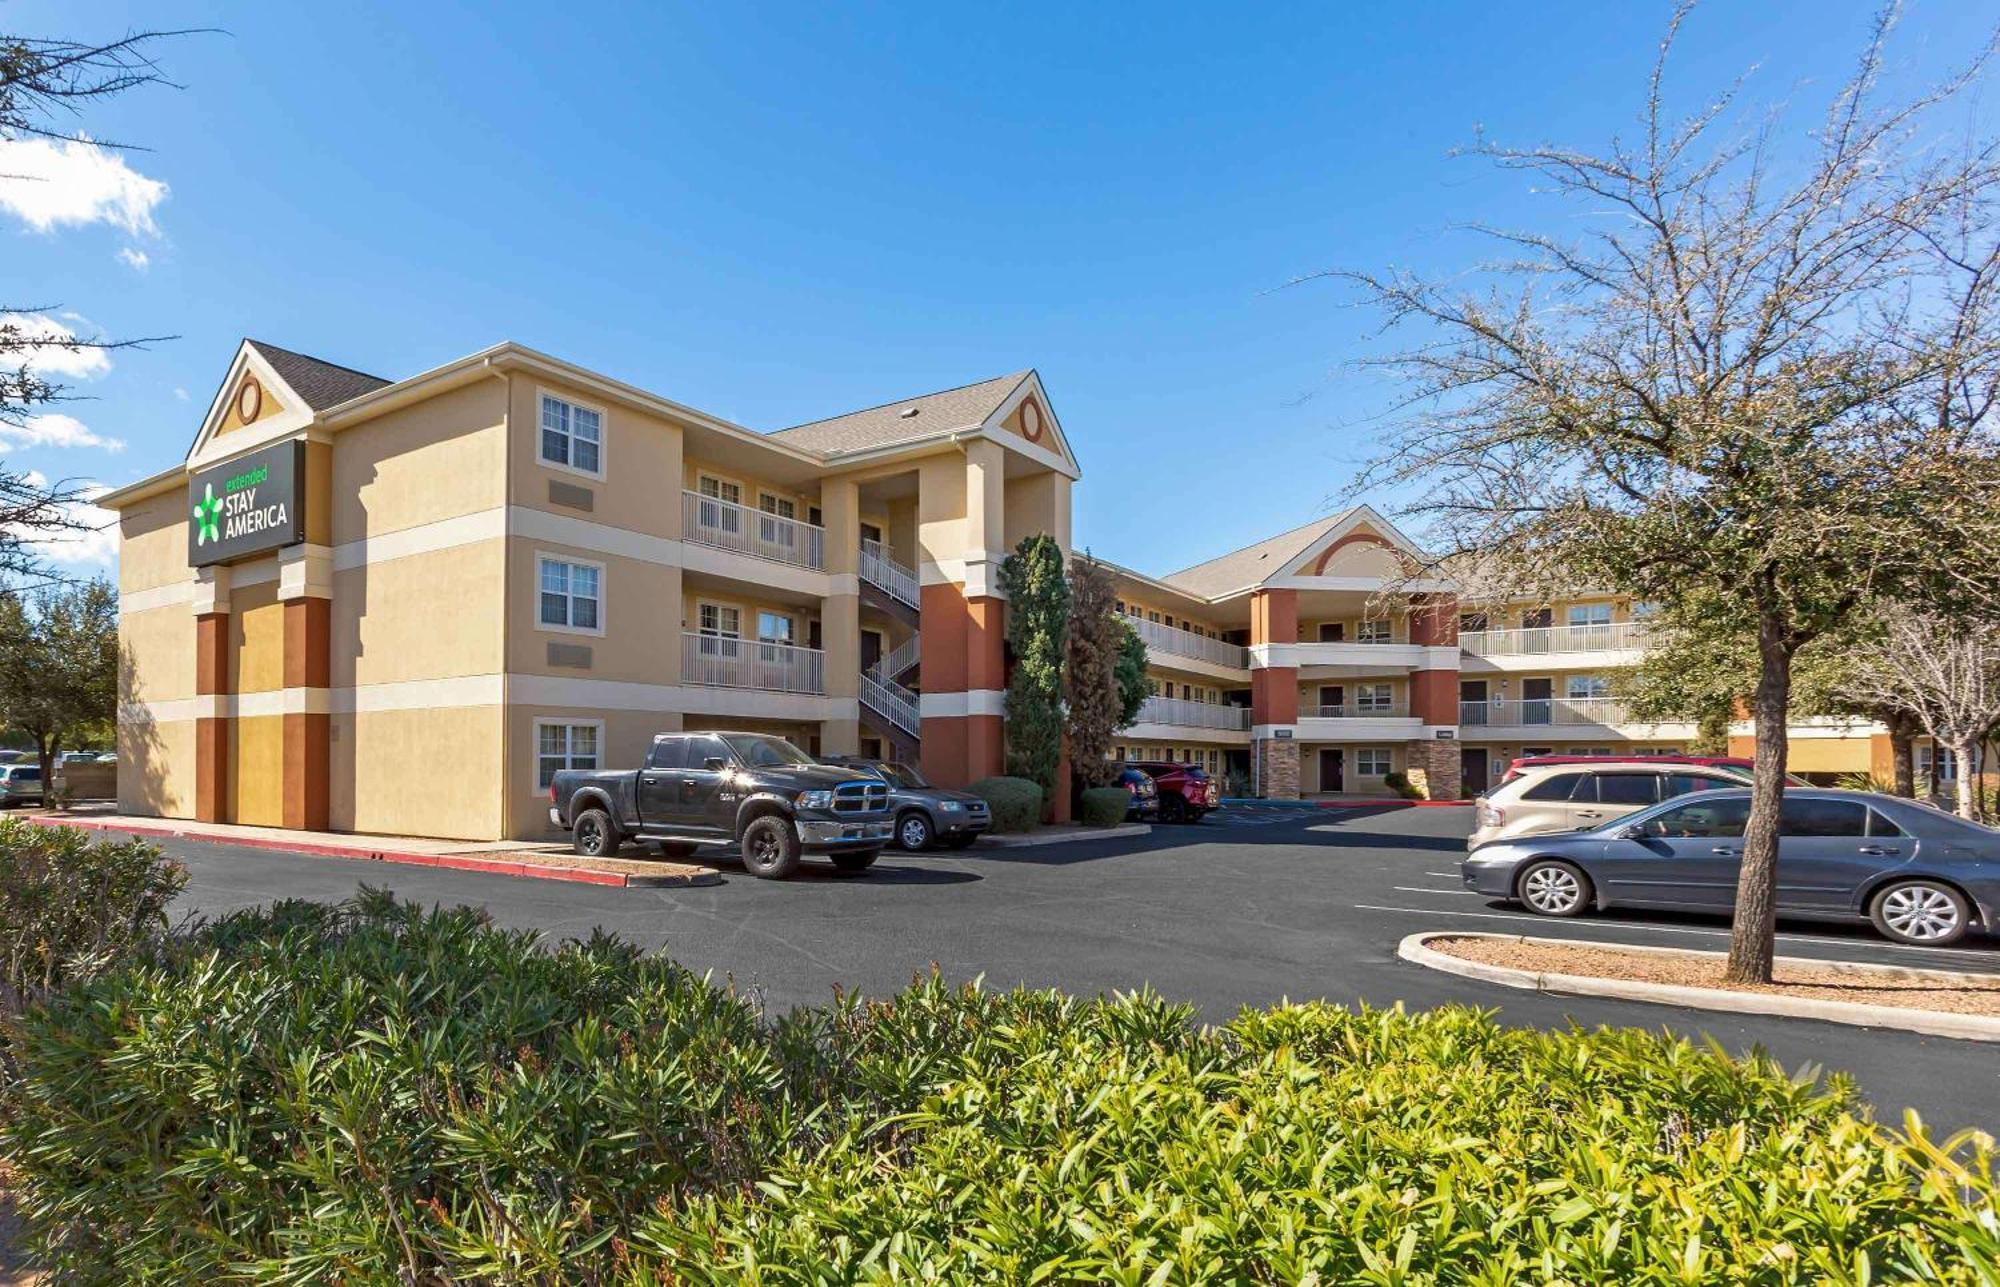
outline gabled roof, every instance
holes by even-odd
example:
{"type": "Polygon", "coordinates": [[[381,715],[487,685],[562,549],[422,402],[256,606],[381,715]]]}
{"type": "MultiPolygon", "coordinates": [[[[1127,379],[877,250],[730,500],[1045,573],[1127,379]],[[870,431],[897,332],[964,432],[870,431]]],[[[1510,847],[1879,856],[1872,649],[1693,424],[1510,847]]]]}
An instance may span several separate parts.
{"type": "Polygon", "coordinates": [[[1276,536],[1161,578],[1166,583],[1189,594],[1204,598],[1214,598],[1262,581],[1278,573],[1322,537],[1354,516],[1358,511],[1351,508],[1311,522],[1276,536]]]}
{"type": "Polygon", "coordinates": [[[245,340],[278,374],[286,385],[315,411],[320,411],[389,385],[391,381],[260,341],[245,340]]]}
{"type": "Polygon", "coordinates": [[[839,416],[772,432],[770,438],[807,451],[829,454],[879,447],[938,433],[979,428],[1032,375],[1032,371],[1023,371],[986,381],[901,400],[839,416]]]}

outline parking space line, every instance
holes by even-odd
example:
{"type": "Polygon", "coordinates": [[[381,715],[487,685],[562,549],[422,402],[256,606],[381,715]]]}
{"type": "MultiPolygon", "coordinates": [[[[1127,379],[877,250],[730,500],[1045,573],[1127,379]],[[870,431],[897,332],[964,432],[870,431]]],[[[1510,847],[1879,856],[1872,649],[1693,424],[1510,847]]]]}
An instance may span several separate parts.
{"type": "MultiPolygon", "coordinates": [[[[1422,915],[1532,922],[1548,929],[1564,928],[1683,934],[1724,938],[1730,937],[1729,931],[1612,922],[1560,920],[1525,913],[1467,912],[1438,909],[1355,904],[1354,909],[1422,915]]],[[[1852,948],[1920,953],[1976,959],[2000,967],[2000,955],[1971,949],[1931,948],[1887,942],[1858,942],[1854,940],[1780,932],[1776,937],[1781,942],[1824,944],[1852,948]]]]}
{"type": "Polygon", "coordinates": [[[1442,872],[1428,871],[1423,873],[1425,876],[1455,879],[1459,879],[1462,873],[1458,872],[1442,872]]]}
{"type": "Polygon", "coordinates": [[[1396,886],[1393,889],[1399,892],[1414,892],[1426,894],[1445,894],[1459,896],[1482,897],[1490,897],[1481,894],[1477,891],[1465,889],[1442,889],[1396,886]]]}

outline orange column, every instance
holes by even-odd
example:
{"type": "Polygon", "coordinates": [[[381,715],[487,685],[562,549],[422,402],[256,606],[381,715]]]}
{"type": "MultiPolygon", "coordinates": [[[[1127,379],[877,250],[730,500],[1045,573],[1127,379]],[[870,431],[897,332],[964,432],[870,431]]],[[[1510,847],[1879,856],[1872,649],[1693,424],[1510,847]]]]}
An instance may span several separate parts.
{"type": "Polygon", "coordinates": [[[1279,649],[1298,643],[1296,590],[1281,589],[1253,591],[1251,602],[1253,764],[1259,793],[1268,798],[1292,799],[1299,797],[1299,750],[1295,739],[1298,716],[1298,675],[1296,665],[1287,663],[1279,649]]]}
{"type": "Polygon", "coordinates": [[[1412,644],[1439,651],[1428,656],[1411,675],[1411,712],[1429,728],[1458,726],[1458,602],[1453,595],[1418,595],[1411,598],[1410,633],[1412,644]]]}
{"type": "Polygon", "coordinates": [[[282,797],[283,825],[290,829],[327,830],[330,824],[330,716],[326,707],[330,683],[330,601],[321,597],[300,597],[284,602],[284,684],[287,704],[282,721],[282,797]]]}
{"type": "Polygon", "coordinates": [[[971,612],[961,587],[950,581],[924,585],[921,590],[921,616],[922,766],[926,776],[943,787],[962,787],[974,779],[967,776],[967,723],[963,710],[967,685],[968,661],[967,641],[971,628],[971,612]]]}
{"type": "Polygon", "coordinates": [[[204,822],[227,822],[229,746],[229,727],[222,703],[229,691],[228,652],[230,620],[226,598],[220,599],[221,609],[196,615],[196,660],[195,690],[198,697],[215,699],[209,711],[196,718],[195,819],[204,822]]]}

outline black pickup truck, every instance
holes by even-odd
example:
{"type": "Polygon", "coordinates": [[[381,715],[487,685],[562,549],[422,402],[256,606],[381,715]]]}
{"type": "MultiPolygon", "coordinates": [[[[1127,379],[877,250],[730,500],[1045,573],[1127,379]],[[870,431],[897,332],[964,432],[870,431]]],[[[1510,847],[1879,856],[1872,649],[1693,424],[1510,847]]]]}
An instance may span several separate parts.
{"type": "Polygon", "coordinates": [[[802,853],[827,854],[841,872],[858,873],[870,867],[892,835],[888,786],[878,775],[819,764],[790,742],[770,735],[727,732],[696,732],[657,735],[641,769],[626,771],[562,770],[550,783],[551,821],[571,833],[574,851],[586,857],[610,857],[629,838],[663,846],[728,844],[739,848],[746,869],[760,878],[782,878],[796,872],[802,853]]]}

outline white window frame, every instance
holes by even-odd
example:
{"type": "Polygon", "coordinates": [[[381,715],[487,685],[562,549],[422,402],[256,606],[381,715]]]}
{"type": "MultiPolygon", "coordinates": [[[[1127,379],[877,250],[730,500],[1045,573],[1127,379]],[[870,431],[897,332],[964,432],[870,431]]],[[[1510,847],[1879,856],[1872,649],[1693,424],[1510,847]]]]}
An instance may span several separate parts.
{"type": "Polygon", "coordinates": [[[1932,743],[1916,747],[1915,767],[1917,774],[1931,778],[1934,786],[1957,781],[1958,768],[1957,757],[1952,749],[1932,743]],[[1944,773],[1934,773],[1934,766],[1943,766],[1944,773]]]}
{"type": "MultiPolygon", "coordinates": [[[[545,468],[602,481],[606,476],[609,418],[606,409],[551,389],[538,387],[534,425],[537,463],[545,468]],[[573,410],[580,409],[594,413],[598,419],[598,467],[595,471],[583,469],[571,463],[549,459],[544,453],[542,416],[545,402],[550,400],[565,404],[573,410]]],[[[573,459],[574,427],[567,435],[571,448],[569,455],[573,459]]]]}
{"type": "Polygon", "coordinates": [[[794,548],[798,539],[799,511],[800,505],[797,497],[760,488],[757,490],[758,538],[766,544],[794,548]],[[764,507],[767,501],[792,508],[791,514],[784,514],[764,507]]]}
{"type": "Polygon", "coordinates": [[[1355,642],[1362,644],[1375,645],[1394,643],[1394,632],[1393,625],[1388,619],[1378,618],[1376,619],[1364,619],[1357,623],[1355,642]]]}
{"type": "MultiPolygon", "coordinates": [[[[598,637],[605,636],[608,611],[608,577],[604,564],[570,555],[537,550],[535,558],[534,606],[535,628],[542,632],[598,637]],[[597,578],[597,623],[594,628],[563,624],[551,624],[544,621],[541,614],[542,579],[544,564],[557,563],[570,567],[582,567],[594,570],[597,578]]],[[[568,597],[572,602],[576,596],[569,593],[568,597]]]]}
{"type": "Polygon", "coordinates": [[[743,517],[739,511],[746,508],[742,499],[746,490],[742,480],[697,469],[695,489],[698,497],[717,502],[719,520],[717,525],[721,530],[737,536],[742,535],[741,528],[743,517]],[[704,485],[713,483],[719,491],[725,487],[734,489],[735,495],[733,499],[717,495],[712,496],[704,489],[704,485]],[[736,527],[728,526],[732,522],[737,523],[736,527]]]}
{"type": "Polygon", "coordinates": [[[1355,766],[1354,772],[1357,777],[1384,777],[1394,771],[1392,752],[1384,748],[1363,748],[1354,749],[1353,761],[1355,766]],[[1382,766],[1379,771],[1373,771],[1363,766],[1363,757],[1369,757],[1369,762],[1374,762],[1376,757],[1380,757],[1379,761],[1382,766]]]}
{"type": "Polygon", "coordinates": [[[1357,713],[1384,714],[1394,711],[1394,685],[1384,682],[1351,685],[1351,693],[1357,713]]]}
{"type": "Polygon", "coordinates": [[[542,732],[544,728],[562,728],[566,730],[564,739],[563,768],[577,768],[573,743],[573,729],[588,728],[593,730],[596,742],[595,763],[589,768],[601,768],[605,760],[605,725],[603,719],[539,717],[533,721],[531,768],[537,794],[546,793],[550,784],[542,780],[542,732]]]}
{"type": "Polygon", "coordinates": [[[1611,695],[1611,685],[1608,676],[1591,673],[1580,673],[1564,676],[1564,700],[1577,701],[1607,698],[1611,695]],[[1585,691],[1576,691],[1578,685],[1584,685],[1585,691]]]}
{"type": "Polygon", "coordinates": [[[1612,624],[1613,606],[1610,602],[1594,602],[1569,605],[1566,610],[1566,624],[1573,627],[1598,626],[1607,626],[1612,624]]]}

